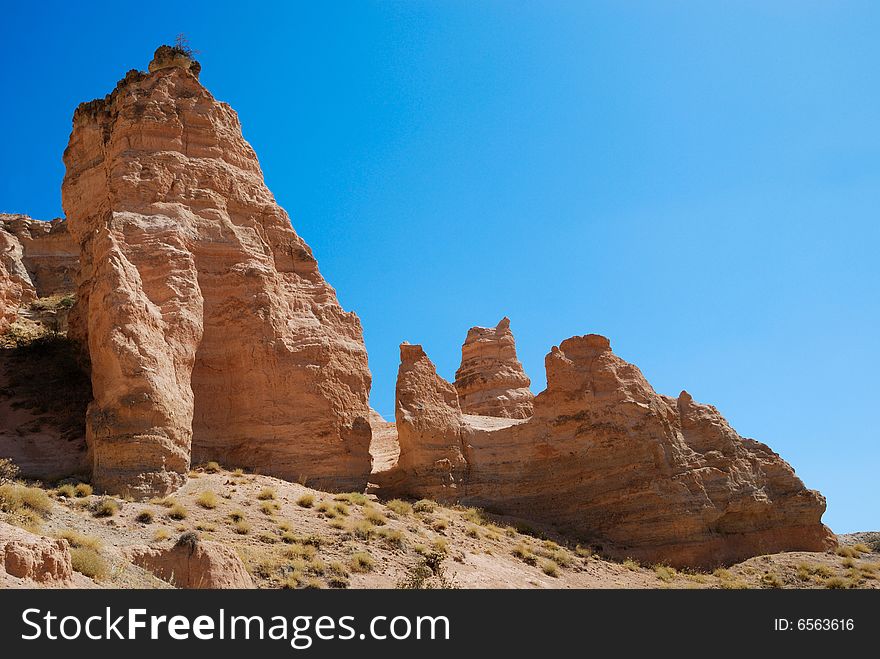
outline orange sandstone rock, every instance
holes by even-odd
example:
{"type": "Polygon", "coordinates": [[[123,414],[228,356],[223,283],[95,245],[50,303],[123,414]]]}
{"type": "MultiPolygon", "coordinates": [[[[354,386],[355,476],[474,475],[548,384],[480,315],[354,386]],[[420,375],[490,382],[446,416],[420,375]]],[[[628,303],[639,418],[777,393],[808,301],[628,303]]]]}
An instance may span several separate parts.
{"type": "Polygon", "coordinates": [[[248,589],[256,587],[234,550],[219,543],[210,541],[192,540],[187,542],[180,541],[169,549],[143,546],[135,546],[124,548],[122,553],[129,561],[151,572],[157,577],[172,584],[178,588],[191,589],[248,589]]]}
{"type": "Polygon", "coordinates": [[[460,367],[455,375],[455,384],[462,412],[469,414],[520,419],[532,416],[534,396],[529,388],[530,382],[517,358],[514,338],[510,330],[510,321],[506,316],[493,328],[474,327],[469,330],[462,348],[462,359],[460,367]]]}
{"type": "Polygon", "coordinates": [[[254,151],[243,138],[237,115],[228,105],[217,101],[198,81],[192,61],[159,49],[149,75],[131,70],[108,97],[80,105],[64,158],[67,169],[61,193],[71,233],[79,243],[81,263],[77,304],[71,319],[71,334],[89,347],[94,397],[86,420],[95,484],[102,489],[139,496],[163,494],[181,485],[192,460],[215,460],[330,489],[361,489],[370,471],[368,395],[371,381],[359,318],[341,309],[334,291],[319,273],[315,259],[267,188],[254,151]]]}
{"type": "Polygon", "coordinates": [[[73,585],[73,573],[69,546],[66,540],[53,539],[31,533],[0,521],[0,578],[0,583],[3,587],[24,586],[36,584],[55,587],[68,587],[73,585]]]}
{"type": "Polygon", "coordinates": [[[390,493],[440,498],[555,525],[559,530],[600,547],[608,555],[681,566],[704,567],[735,562],[753,555],[790,550],[820,551],[834,545],[833,535],[820,521],[826,505],[820,493],[806,489],[789,465],[763,444],[739,437],[714,408],[696,403],[684,392],[677,400],[656,394],[637,368],[614,355],[606,338],[591,334],[567,339],[546,356],[547,389],[535,398],[533,418],[523,421],[460,414],[458,403],[424,354],[403,355],[398,384],[398,429],[401,453],[397,467],[372,477],[390,493]]]}

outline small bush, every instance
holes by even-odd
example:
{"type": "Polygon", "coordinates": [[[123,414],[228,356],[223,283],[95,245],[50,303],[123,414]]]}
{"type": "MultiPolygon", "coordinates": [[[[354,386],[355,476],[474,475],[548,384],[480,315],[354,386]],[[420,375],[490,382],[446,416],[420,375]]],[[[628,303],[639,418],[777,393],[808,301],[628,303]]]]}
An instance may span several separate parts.
{"type": "Polygon", "coordinates": [[[76,496],[75,491],[75,487],[71,484],[64,484],[56,488],[55,492],[56,496],[64,498],[73,498],[76,496]]]}
{"type": "Polygon", "coordinates": [[[245,514],[240,510],[236,509],[228,514],[230,520],[235,523],[243,521],[245,518],[245,514]]]}
{"type": "Polygon", "coordinates": [[[722,589],[733,590],[748,589],[749,587],[748,583],[739,579],[727,579],[721,581],[720,585],[722,589]]]}
{"type": "Polygon", "coordinates": [[[264,501],[267,500],[273,500],[277,497],[274,488],[266,487],[261,490],[257,496],[258,500],[264,501]]]}
{"type": "Polygon", "coordinates": [[[298,498],[296,502],[300,507],[307,508],[311,508],[314,503],[314,496],[311,494],[304,494],[298,498]]]}
{"type": "Polygon", "coordinates": [[[251,526],[245,520],[241,520],[234,523],[233,529],[236,534],[242,535],[246,535],[250,532],[251,526]]]}
{"type": "Polygon", "coordinates": [[[464,510],[462,515],[465,520],[476,525],[483,525],[486,521],[483,511],[477,508],[470,507],[464,510]]]}
{"type": "Polygon", "coordinates": [[[386,502],[386,507],[396,514],[402,516],[409,515],[413,510],[413,506],[408,502],[398,499],[394,499],[386,502]]]}
{"type": "Polygon", "coordinates": [[[337,515],[342,516],[348,516],[349,512],[349,508],[347,504],[343,502],[337,502],[333,504],[333,510],[337,515]]]}
{"type": "Polygon", "coordinates": [[[211,474],[219,472],[222,469],[218,462],[214,461],[208,461],[204,466],[204,471],[211,474]]]}
{"type": "Polygon", "coordinates": [[[469,537],[476,539],[480,537],[480,528],[475,525],[468,525],[464,533],[469,537]]]}
{"type": "Polygon", "coordinates": [[[197,531],[208,532],[212,532],[216,530],[216,528],[214,524],[206,522],[196,523],[195,528],[197,531]]]}
{"type": "Polygon", "coordinates": [[[7,483],[0,486],[0,511],[11,513],[16,513],[24,509],[30,510],[42,517],[48,516],[53,507],[53,502],[42,488],[27,486],[15,483],[7,483]]]}
{"type": "Polygon", "coordinates": [[[389,546],[397,548],[403,548],[405,544],[404,537],[401,531],[393,529],[387,528],[378,529],[377,533],[389,546]]]}
{"type": "Polygon", "coordinates": [[[171,536],[168,530],[163,528],[159,528],[154,534],[153,539],[154,542],[161,542],[169,539],[171,536]]]}
{"type": "Polygon", "coordinates": [[[86,548],[98,551],[102,548],[102,543],[100,539],[95,537],[86,535],[73,530],[65,530],[60,533],[59,537],[68,541],[72,548],[86,548]]]}
{"type": "Polygon", "coordinates": [[[330,577],[327,581],[328,587],[336,589],[345,589],[349,587],[349,582],[347,578],[335,575],[330,577]]]}
{"type": "Polygon", "coordinates": [[[846,557],[848,558],[844,558],[841,562],[841,565],[845,568],[853,568],[856,566],[856,562],[854,558],[846,557]]]}
{"type": "Polygon", "coordinates": [[[356,538],[363,540],[370,540],[375,533],[374,526],[369,522],[365,520],[360,520],[350,525],[348,529],[356,538]]]}
{"type": "Polygon", "coordinates": [[[772,572],[768,572],[761,576],[761,582],[765,587],[778,589],[783,588],[785,584],[781,578],[776,574],[772,572]]]}
{"type": "Polygon", "coordinates": [[[275,514],[280,509],[280,505],[276,502],[272,501],[263,501],[260,506],[260,510],[264,515],[271,516],[275,514]]]}
{"type": "Polygon", "coordinates": [[[436,508],[436,503],[430,500],[422,499],[413,504],[412,508],[415,512],[422,513],[429,513],[433,512],[436,508]]]}
{"type": "Polygon", "coordinates": [[[170,519],[177,520],[181,520],[186,519],[188,515],[188,511],[182,504],[176,503],[169,509],[167,515],[170,519]]]}
{"type": "Polygon", "coordinates": [[[107,498],[105,497],[96,502],[93,511],[94,517],[110,517],[115,515],[119,510],[119,505],[117,501],[111,498],[107,498]]]}
{"type": "Polygon", "coordinates": [[[384,526],[387,522],[387,518],[378,510],[372,507],[364,508],[364,518],[370,523],[376,526],[384,526]]]}
{"type": "Polygon", "coordinates": [[[290,559],[296,559],[311,560],[315,558],[317,554],[317,550],[315,546],[302,543],[299,539],[292,543],[290,547],[284,550],[284,555],[290,559]]]}
{"type": "Polygon", "coordinates": [[[553,577],[558,577],[559,571],[558,565],[554,561],[547,559],[541,559],[539,562],[539,566],[542,572],[547,575],[553,577]]]}
{"type": "Polygon", "coordinates": [[[370,554],[363,552],[358,552],[353,554],[350,560],[350,566],[352,571],[362,573],[372,571],[375,565],[375,561],[370,554]]]}
{"type": "Polygon", "coordinates": [[[844,545],[840,545],[834,552],[839,556],[849,558],[854,558],[858,557],[859,553],[854,547],[844,545]]]}
{"type": "Polygon", "coordinates": [[[583,547],[582,545],[578,544],[575,549],[575,552],[578,557],[584,558],[588,558],[592,557],[593,553],[592,549],[588,547],[583,547]]]}
{"type": "Polygon", "coordinates": [[[197,505],[205,509],[213,509],[217,507],[219,501],[216,493],[210,490],[207,490],[200,493],[196,500],[197,505]]]}
{"type": "Polygon", "coordinates": [[[441,518],[434,521],[431,525],[431,527],[434,531],[441,532],[445,531],[448,527],[448,522],[445,518],[441,518]]]}
{"type": "Polygon", "coordinates": [[[346,502],[352,505],[357,505],[361,506],[369,503],[369,499],[364,494],[357,492],[351,492],[347,493],[342,493],[335,496],[333,500],[346,502]]]}
{"type": "Polygon", "coordinates": [[[872,549],[868,544],[864,543],[858,543],[853,546],[854,550],[861,553],[871,553],[872,549]]]}
{"type": "Polygon", "coordinates": [[[849,580],[841,577],[835,576],[836,577],[831,577],[825,580],[824,584],[825,588],[830,589],[847,589],[853,587],[854,584],[849,580]]]}
{"type": "Polygon", "coordinates": [[[654,565],[653,570],[657,578],[665,583],[670,583],[676,578],[677,572],[674,568],[663,565],[654,565]]]}
{"type": "Polygon", "coordinates": [[[537,558],[527,546],[521,543],[520,542],[511,552],[512,555],[527,564],[533,566],[537,564],[537,558]]]}
{"type": "Polygon", "coordinates": [[[92,486],[86,483],[80,483],[75,486],[75,494],[77,498],[84,498],[93,495],[93,490],[92,486]]]}
{"type": "Polygon", "coordinates": [[[135,522],[136,521],[143,524],[151,524],[154,520],[154,514],[150,509],[145,509],[140,511],[135,518],[135,522]]]}
{"type": "Polygon", "coordinates": [[[98,552],[91,548],[87,547],[72,548],[70,552],[72,566],[74,570],[86,576],[99,581],[103,580],[107,577],[109,570],[107,562],[98,552]]]}
{"type": "Polygon", "coordinates": [[[628,558],[622,562],[622,566],[631,571],[637,571],[640,567],[639,563],[632,559],[628,558]]]}

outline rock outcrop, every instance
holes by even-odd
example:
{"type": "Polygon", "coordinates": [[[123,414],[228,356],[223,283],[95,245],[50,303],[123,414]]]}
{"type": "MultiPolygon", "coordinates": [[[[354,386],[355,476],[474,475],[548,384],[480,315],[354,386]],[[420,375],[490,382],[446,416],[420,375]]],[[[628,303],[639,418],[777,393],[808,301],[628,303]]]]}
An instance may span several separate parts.
{"type": "Polygon", "coordinates": [[[75,293],[75,277],[78,266],[79,249],[68,230],[66,221],[59,219],[48,221],[35,220],[25,215],[0,214],[0,231],[15,237],[21,247],[20,260],[36,296],[41,298],[75,293]]]}
{"type": "Polygon", "coordinates": [[[494,328],[474,327],[469,330],[463,347],[461,364],[455,375],[455,386],[462,412],[468,414],[520,419],[532,416],[534,396],[529,388],[530,381],[517,357],[514,338],[510,328],[510,321],[506,316],[494,328]]]}
{"type": "Polygon", "coordinates": [[[370,471],[368,394],[371,381],[359,318],[342,310],[332,289],[319,273],[315,258],[267,189],[254,151],[243,138],[237,115],[228,105],[216,101],[197,79],[198,68],[191,59],[160,48],[148,74],[131,70],[110,95],[78,107],[64,159],[67,169],[61,192],[71,234],[79,244],[81,267],[70,333],[89,348],[94,398],[87,417],[87,438],[92,456],[93,482],[101,489],[137,496],[164,494],[182,484],[191,461],[216,460],[329,489],[361,489],[370,471]]]}
{"type": "Polygon", "coordinates": [[[733,562],[757,554],[789,550],[821,551],[834,544],[833,535],[820,521],[826,505],[823,496],[804,487],[789,465],[764,444],[739,437],[714,407],[697,404],[684,391],[677,400],[656,394],[638,369],[613,354],[607,339],[596,334],[566,339],[546,356],[547,389],[535,398],[533,418],[525,421],[495,419],[461,414],[458,401],[421,350],[412,345],[402,350],[397,421],[401,452],[397,467],[373,477],[388,493],[441,498],[554,525],[559,530],[598,546],[609,556],[682,566],[705,567],[733,562]]]}
{"type": "Polygon", "coordinates": [[[23,247],[15,235],[5,230],[0,223],[0,334],[4,334],[18,317],[20,307],[36,299],[36,293],[23,262],[23,247]]]}
{"type": "Polygon", "coordinates": [[[233,550],[217,542],[199,540],[185,537],[172,547],[167,549],[144,546],[135,546],[124,548],[121,553],[134,564],[147,570],[159,578],[170,583],[178,588],[189,589],[248,589],[256,587],[241,561],[233,550]]]}
{"type": "Polygon", "coordinates": [[[35,585],[55,587],[69,587],[74,585],[73,572],[69,547],[66,540],[54,539],[34,534],[0,521],[0,587],[26,587],[35,585]]]}

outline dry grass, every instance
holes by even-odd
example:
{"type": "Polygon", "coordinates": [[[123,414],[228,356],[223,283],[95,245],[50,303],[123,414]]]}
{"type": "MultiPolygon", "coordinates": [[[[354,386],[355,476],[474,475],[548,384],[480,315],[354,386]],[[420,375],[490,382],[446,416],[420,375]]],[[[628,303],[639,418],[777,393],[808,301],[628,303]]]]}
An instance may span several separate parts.
{"type": "Polygon", "coordinates": [[[221,467],[218,462],[214,461],[209,461],[203,466],[204,471],[210,474],[216,473],[221,471],[221,467]]]}
{"type": "Polygon", "coordinates": [[[414,512],[421,513],[431,513],[436,509],[437,505],[436,503],[430,500],[426,499],[422,499],[413,504],[412,508],[414,512]]]}
{"type": "Polygon", "coordinates": [[[186,519],[188,515],[188,511],[183,505],[179,503],[174,503],[167,512],[167,516],[171,519],[176,520],[181,520],[186,519]]]}
{"type": "Polygon", "coordinates": [[[640,564],[631,558],[627,558],[627,559],[623,561],[622,565],[628,570],[633,571],[638,571],[640,568],[640,564]]]}
{"type": "Polygon", "coordinates": [[[372,571],[375,565],[375,561],[369,553],[363,552],[357,552],[352,555],[349,563],[352,571],[360,573],[363,573],[372,571]]]}
{"type": "Polygon", "coordinates": [[[364,510],[364,517],[367,521],[375,526],[384,526],[388,520],[378,509],[371,507],[366,507],[364,510]]]}
{"type": "Polygon", "coordinates": [[[63,498],[73,498],[76,496],[75,489],[74,485],[70,484],[64,484],[56,488],[55,492],[56,496],[63,498]]]}
{"type": "Polygon", "coordinates": [[[313,506],[315,498],[312,494],[304,494],[298,498],[296,502],[298,506],[305,508],[310,508],[313,506]]]}
{"type": "Polygon", "coordinates": [[[677,575],[677,571],[671,567],[663,565],[656,565],[652,567],[655,575],[659,580],[665,583],[670,583],[674,581],[677,575]]]}
{"type": "Polygon", "coordinates": [[[16,483],[7,483],[0,486],[0,511],[11,513],[15,513],[25,509],[30,510],[42,517],[48,516],[53,507],[53,502],[43,489],[36,487],[30,487],[16,483]]]}
{"type": "Polygon", "coordinates": [[[265,487],[257,494],[257,499],[262,501],[273,500],[277,497],[276,492],[274,488],[270,487],[265,487]]]}
{"type": "Polygon", "coordinates": [[[171,535],[168,530],[164,528],[159,528],[161,529],[156,530],[153,536],[153,542],[161,542],[170,539],[171,535]]]}
{"type": "Polygon", "coordinates": [[[412,513],[414,507],[409,503],[400,499],[394,499],[385,503],[386,507],[394,513],[400,516],[406,516],[412,513]]]}
{"type": "Polygon", "coordinates": [[[205,509],[215,509],[220,502],[216,493],[210,490],[202,491],[195,500],[197,505],[205,509]]]}
{"type": "Polygon", "coordinates": [[[75,496],[78,498],[84,498],[93,495],[93,490],[92,486],[86,483],[78,483],[75,487],[75,496]]]}
{"type": "Polygon", "coordinates": [[[234,523],[240,522],[245,519],[245,513],[239,509],[231,511],[228,515],[229,519],[234,523]]]}
{"type": "Polygon", "coordinates": [[[154,520],[154,513],[148,509],[144,509],[135,517],[135,521],[144,524],[151,524],[154,520]]]}
{"type": "Polygon", "coordinates": [[[106,560],[94,549],[90,547],[76,547],[70,550],[72,567],[76,571],[86,576],[99,581],[106,579],[109,573],[109,568],[106,560]]]}
{"type": "Polygon", "coordinates": [[[543,573],[554,578],[559,576],[559,566],[553,561],[549,559],[543,558],[539,560],[539,567],[543,573]]]}
{"type": "Polygon", "coordinates": [[[102,543],[100,539],[93,536],[86,535],[73,530],[68,529],[61,532],[57,537],[67,540],[72,548],[84,548],[91,549],[97,552],[102,548],[102,543]]]}
{"type": "Polygon", "coordinates": [[[236,534],[242,535],[246,535],[250,533],[251,528],[250,524],[243,520],[240,520],[233,523],[233,529],[236,534]]]}
{"type": "Polygon", "coordinates": [[[260,510],[264,515],[271,516],[277,513],[280,509],[280,504],[274,501],[263,501],[260,506],[260,510]]]}
{"type": "Polygon", "coordinates": [[[120,511],[120,504],[114,499],[105,497],[96,502],[93,511],[94,517],[111,517],[120,511]]]}
{"type": "Polygon", "coordinates": [[[357,492],[351,492],[338,494],[333,499],[337,501],[343,501],[352,505],[364,506],[371,501],[364,494],[357,492]]]}

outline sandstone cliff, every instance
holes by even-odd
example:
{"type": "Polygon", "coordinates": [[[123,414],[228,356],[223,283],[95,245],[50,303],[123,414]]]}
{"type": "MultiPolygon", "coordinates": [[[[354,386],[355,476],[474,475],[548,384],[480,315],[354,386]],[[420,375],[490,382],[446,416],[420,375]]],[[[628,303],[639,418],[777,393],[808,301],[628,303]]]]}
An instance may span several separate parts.
{"type": "Polygon", "coordinates": [[[0,223],[0,334],[5,333],[18,316],[20,307],[36,299],[36,293],[27,271],[23,263],[23,247],[15,235],[5,230],[4,226],[0,223]]]}
{"type": "Polygon", "coordinates": [[[506,316],[493,328],[474,327],[469,330],[463,347],[461,364],[455,375],[455,385],[462,412],[470,414],[520,419],[532,416],[534,396],[529,388],[530,382],[517,358],[515,343],[510,327],[510,321],[506,316]]]}
{"type": "Polygon", "coordinates": [[[362,489],[370,469],[369,370],[358,316],[341,310],[334,291],[320,275],[315,259],[267,188],[254,151],[243,138],[237,115],[227,104],[216,101],[197,79],[198,64],[165,47],[159,49],[148,74],[131,70],[110,95],[78,107],[64,160],[67,168],[61,194],[71,233],[79,245],[81,267],[71,334],[89,348],[94,399],[88,411],[87,428],[95,484],[104,489],[141,496],[166,493],[182,484],[191,460],[215,460],[335,489],[362,489]]]}
{"type": "Polygon", "coordinates": [[[25,215],[11,214],[0,214],[0,232],[4,231],[15,238],[21,246],[20,260],[37,297],[46,297],[73,293],[75,289],[75,274],[78,268],[79,248],[68,231],[66,221],[59,219],[48,221],[35,220],[25,215]]]}
{"type": "Polygon", "coordinates": [[[785,461],[763,444],[739,437],[713,407],[697,404],[685,392],[676,400],[656,394],[637,368],[614,355],[606,338],[591,334],[565,340],[546,356],[547,389],[535,398],[534,416],[525,422],[461,414],[457,400],[423,352],[413,357],[402,352],[397,421],[401,451],[398,465],[386,473],[373,475],[389,495],[403,493],[459,502],[546,523],[597,546],[609,555],[682,566],[708,566],[729,563],[758,554],[789,550],[819,551],[833,545],[833,535],[820,521],[826,505],[820,493],[806,489],[785,461]]]}

